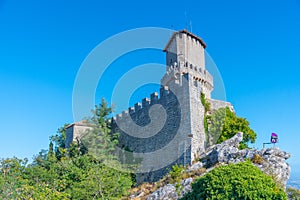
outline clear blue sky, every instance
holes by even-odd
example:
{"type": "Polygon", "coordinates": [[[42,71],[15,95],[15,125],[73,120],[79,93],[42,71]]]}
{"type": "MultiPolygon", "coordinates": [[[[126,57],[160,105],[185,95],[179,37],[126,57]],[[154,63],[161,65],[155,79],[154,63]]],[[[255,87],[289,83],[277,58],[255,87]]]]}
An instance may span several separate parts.
{"type": "MultiPolygon", "coordinates": [[[[279,147],[293,154],[290,162],[294,171],[300,168],[299,134],[300,114],[300,38],[300,0],[284,1],[280,0],[224,1],[219,0],[207,1],[142,1],[78,1],[71,0],[61,1],[56,0],[32,1],[0,0],[0,122],[1,126],[0,157],[26,157],[30,158],[41,150],[47,148],[50,136],[62,125],[73,121],[72,110],[72,90],[77,71],[85,58],[92,49],[102,41],[115,34],[133,28],[151,26],[178,29],[184,29],[187,21],[191,20],[193,33],[202,37],[207,44],[207,50],[216,63],[223,78],[227,94],[227,100],[234,104],[237,114],[247,118],[259,136],[255,147],[260,148],[263,141],[269,141],[271,132],[278,132],[280,139],[279,147]]],[[[164,62],[164,54],[158,51],[141,54],[136,52],[136,56],[129,56],[126,63],[118,66],[146,63],[150,61],[164,62]]]]}

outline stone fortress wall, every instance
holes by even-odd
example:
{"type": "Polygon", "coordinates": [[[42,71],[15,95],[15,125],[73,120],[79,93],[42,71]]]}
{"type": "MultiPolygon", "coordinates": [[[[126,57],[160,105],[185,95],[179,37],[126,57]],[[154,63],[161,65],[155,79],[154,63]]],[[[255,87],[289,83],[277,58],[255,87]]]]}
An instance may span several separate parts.
{"type": "Polygon", "coordinates": [[[72,142],[79,142],[81,138],[88,129],[92,129],[92,128],[86,121],[82,120],[83,121],[76,122],[66,127],[66,137],[65,144],[66,148],[69,148],[72,142]]]}
{"type": "MultiPolygon", "coordinates": [[[[204,120],[205,112],[204,107],[201,102],[201,93],[204,93],[210,103],[212,108],[215,109],[228,106],[233,109],[231,103],[211,99],[211,92],[213,89],[213,77],[205,68],[205,60],[204,51],[206,45],[201,38],[185,30],[174,33],[167,44],[164,50],[166,53],[166,74],[162,77],[160,93],[152,93],[149,98],[144,98],[141,103],[137,103],[132,107],[115,116],[112,121],[112,133],[119,133],[119,150],[132,152],[134,157],[141,158],[141,165],[140,172],[137,173],[137,181],[140,182],[157,180],[164,176],[173,164],[191,165],[197,156],[204,152],[206,148],[206,136],[204,126],[204,120]]],[[[66,132],[70,135],[68,141],[70,141],[74,134],[66,132]]]]}
{"type": "Polygon", "coordinates": [[[207,98],[211,103],[213,108],[218,108],[227,106],[232,107],[230,103],[216,100],[211,100],[211,92],[213,89],[213,77],[205,68],[204,49],[206,45],[200,38],[184,30],[174,33],[170,40],[167,44],[165,50],[166,54],[166,74],[162,77],[161,82],[160,96],[156,93],[151,94],[149,98],[144,98],[141,103],[137,103],[132,107],[118,115],[112,120],[112,131],[120,134],[119,147],[137,153],[147,154],[147,157],[143,157],[141,165],[146,166],[137,177],[141,182],[146,181],[154,181],[166,174],[171,165],[177,164],[182,165],[191,165],[197,156],[205,151],[206,145],[206,138],[204,126],[204,108],[201,102],[201,93],[204,93],[207,98]]]}
{"type": "Polygon", "coordinates": [[[191,139],[187,136],[189,132],[187,127],[180,125],[187,123],[189,120],[188,116],[182,119],[183,112],[187,111],[182,108],[181,104],[184,94],[181,96],[176,95],[176,91],[188,86],[174,82],[172,89],[167,86],[162,86],[160,89],[160,94],[156,93],[151,94],[149,98],[144,98],[141,103],[137,103],[132,107],[113,118],[112,123],[112,131],[120,134],[119,139],[119,148],[132,152],[139,157],[138,154],[144,154],[141,158],[141,167],[136,177],[138,183],[149,181],[155,181],[163,177],[174,164],[185,165],[190,164],[192,160],[191,155],[191,139]]]}

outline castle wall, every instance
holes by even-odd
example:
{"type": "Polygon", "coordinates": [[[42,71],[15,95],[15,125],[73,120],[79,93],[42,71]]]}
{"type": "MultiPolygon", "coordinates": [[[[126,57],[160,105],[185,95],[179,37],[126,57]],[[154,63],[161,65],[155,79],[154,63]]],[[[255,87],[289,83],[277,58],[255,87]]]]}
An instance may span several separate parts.
{"type": "Polygon", "coordinates": [[[189,96],[190,104],[191,124],[190,123],[191,128],[192,146],[191,144],[192,160],[193,160],[200,154],[205,151],[206,139],[204,125],[204,115],[205,111],[201,101],[201,92],[203,92],[203,88],[200,81],[195,80],[193,80],[189,82],[190,86],[190,94],[189,96]]]}
{"type": "Polygon", "coordinates": [[[169,77],[171,79],[166,86],[162,86],[159,99],[158,94],[153,93],[149,99],[146,98],[140,103],[135,104],[134,108],[130,108],[121,114],[116,116],[112,122],[112,131],[120,134],[119,141],[119,148],[126,149],[132,151],[138,157],[142,155],[142,161],[139,176],[136,178],[141,181],[143,178],[148,177],[146,181],[155,181],[153,177],[160,178],[167,172],[166,167],[176,163],[180,165],[191,165],[193,153],[191,152],[192,138],[190,103],[190,87],[188,79],[190,75],[186,74],[185,76],[169,77]],[[153,111],[153,105],[157,110],[153,111]]]}
{"type": "MultiPolygon", "coordinates": [[[[137,171],[137,179],[138,183],[146,181],[155,181],[164,176],[174,164],[185,165],[191,165],[197,156],[204,152],[207,144],[204,126],[204,107],[201,102],[201,93],[204,93],[206,97],[211,104],[211,109],[214,110],[227,106],[234,110],[230,103],[211,99],[211,92],[213,89],[213,77],[205,68],[205,61],[204,50],[206,46],[204,42],[198,37],[184,30],[174,33],[165,48],[166,56],[166,73],[161,80],[160,96],[156,93],[151,94],[149,98],[144,98],[141,103],[137,103],[132,107],[115,116],[112,121],[112,133],[119,133],[119,143],[116,152],[122,162],[127,164],[131,161],[139,163],[139,167],[137,171]]],[[[75,123],[67,129],[67,134],[66,145],[77,139],[88,128],[75,123]]]]}
{"type": "Polygon", "coordinates": [[[153,177],[157,178],[157,174],[163,176],[166,171],[166,167],[172,163],[182,165],[190,165],[199,152],[204,152],[206,140],[204,129],[204,108],[201,102],[201,97],[202,85],[198,80],[194,80],[193,75],[187,74],[181,74],[173,67],[173,71],[169,71],[163,78],[161,83],[166,82],[160,91],[160,99],[156,93],[151,95],[150,99],[146,98],[140,103],[135,104],[134,108],[130,108],[114,118],[112,128],[113,132],[120,133],[119,146],[120,148],[129,150],[137,154],[148,154],[142,160],[143,172],[147,171],[149,173],[139,173],[142,177],[136,177],[141,181],[144,177],[148,177],[147,181],[154,181],[153,177]],[[153,113],[152,106],[158,106],[155,114],[153,113]]]}
{"type": "Polygon", "coordinates": [[[139,184],[145,182],[155,182],[159,180],[172,170],[172,166],[173,166],[179,163],[183,163],[181,162],[186,159],[185,156],[186,155],[191,151],[191,147],[190,147],[186,149],[186,154],[181,154],[178,159],[172,162],[163,168],[162,168],[158,170],[153,170],[145,173],[137,173],[136,176],[136,182],[139,184]]]}
{"type": "Polygon", "coordinates": [[[142,103],[136,103],[134,107],[129,109],[116,117],[113,121],[113,132],[117,132],[121,134],[119,138],[121,147],[127,147],[132,151],[140,153],[152,152],[165,146],[173,139],[175,135],[171,133],[176,133],[179,128],[181,117],[181,109],[177,97],[169,90],[165,88],[161,88],[160,97],[159,99],[157,93],[150,95],[157,98],[153,99],[149,99],[145,98],[142,103]],[[156,124],[151,125],[151,119],[149,114],[151,106],[155,105],[153,104],[159,105],[157,115],[153,115],[152,119],[156,124]],[[157,123],[164,121],[159,113],[166,111],[166,122],[161,126],[157,123]],[[157,132],[152,135],[151,137],[152,132],[157,132]],[[147,125],[151,127],[151,129],[147,127],[147,125]],[[149,132],[148,134],[145,132],[149,132]]]}
{"type": "Polygon", "coordinates": [[[87,125],[89,124],[84,123],[81,121],[82,122],[77,122],[72,124],[67,127],[66,128],[66,138],[65,142],[66,148],[69,148],[72,142],[80,141],[81,138],[84,134],[86,130],[91,129],[91,126],[87,125]]]}
{"type": "Polygon", "coordinates": [[[230,108],[231,111],[234,112],[234,108],[231,103],[219,100],[212,99],[208,99],[208,101],[210,104],[210,109],[213,111],[218,110],[218,109],[227,107],[230,108]]]}

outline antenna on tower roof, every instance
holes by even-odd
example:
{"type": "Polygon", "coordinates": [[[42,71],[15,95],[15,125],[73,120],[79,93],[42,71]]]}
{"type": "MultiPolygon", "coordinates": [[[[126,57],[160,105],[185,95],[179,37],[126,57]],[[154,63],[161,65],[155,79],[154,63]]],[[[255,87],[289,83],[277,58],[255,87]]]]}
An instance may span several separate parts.
{"type": "Polygon", "coordinates": [[[192,22],[190,18],[191,17],[187,15],[187,11],[185,11],[185,30],[190,31],[188,32],[192,32],[192,22]]]}
{"type": "Polygon", "coordinates": [[[187,20],[188,22],[187,17],[187,13],[185,9],[185,30],[189,31],[188,30],[188,23],[187,20]]]}

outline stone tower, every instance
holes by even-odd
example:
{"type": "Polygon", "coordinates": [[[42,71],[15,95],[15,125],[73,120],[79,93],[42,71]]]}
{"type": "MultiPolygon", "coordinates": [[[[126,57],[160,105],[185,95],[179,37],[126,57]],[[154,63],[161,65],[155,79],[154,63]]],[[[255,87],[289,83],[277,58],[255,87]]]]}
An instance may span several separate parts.
{"type": "MultiPolygon", "coordinates": [[[[129,159],[122,152],[129,150],[130,158],[136,159],[140,160],[139,167],[137,174],[137,182],[152,181],[156,181],[165,175],[174,164],[185,165],[191,165],[197,156],[205,151],[207,140],[208,138],[205,133],[204,122],[205,111],[201,101],[201,93],[204,93],[211,106],[211,110],[216,110],[227,106],[233,109],[230,103],[211,99],[211,93],[213,89],[213,78],[206,69],[205,64],[205,52],[206,45],[202,39],[186,30],[182,30],[174,33],[166,45],[164,51],[166,54],[166,72],[161,81],[161,87],[159,95],[157,92],[150,95],[150,98],[144,98],[141,103],[137,103],[113,118],[111,127],[113,133],[119,133],[119,137],[118,152],[121,152],[120,158],[125,164],[129,159]]],[[[76,130],[70,126],[67,136],[66,145],[75,140],[73,131],[76,130]]]]}
{"type": "Polygon", "coordinates": [[[166,70],[167,72],[161,80],[161,84],[175,91],[177,97],[181,103],[182,120],[185,121],[181,124],[185,127],[180,134],[182,134],[189,138],[186,140],[192,149],[188,152],[191,158],[188,163],[189,165],[198,154],[204,152],[206,144],[206,138],[204,124],[204,107],[201,101],[201,93],[204,93],[207,99],[211,99],[211,92],[213,89],[213,79],[209,72],[205,69],[205,55],[204,50],[206,45],[202,39],[195,35],[185,30],[182,30],[174,33],[168,42],[164,50],[166,53],[166,70]]]}
{"type": "Polygon", "coordinates": [[[166,62],[167,72],[172,67],[177,66],[179,73],[184,74],[188,73],[193,76],[193,79],[201,85],[202,92],[205,94],[206,98],[211,99],[211,92],[213,89],[213,79],[209,72],[205,69],[205,55],[204,51],[206,47],[206,45],[202,39],[195,35],[185,30],[183,30],[174,33],[168,42],[164,50],[166,53],[166,62]]]}
{"type": "Polygon", "coordinates": [[[213,79],[209,72],[205,69],[205,59],[204,50],[206,46],[202,39],[185,30],[174,33],[166,45],[164,51],[166,54],[166,72],[161,81],[160,96],[156,93],[151,94],[149,98],[144,98],[142,102],[116,116],[113,121],[112,127],[114,132],[120,133],[119,143],[119,147],[124,149],[126,148],[137,154],[142,154],[141,168],[143,172],[137,174],[137,182],[150,181],[154,181],[164,176],[174,164],[185,165],[191,165],[197,156],[205,151],[207,139],[204,126],[204,119],[205,111],[201,101],[201,93],[204,93],[207,99],[211,99],[211,92],[213,89],[213,79]],[[158,105],[162,106],[154,112],[152,108],[158,105]],[[164,119],[163,114],[160,109],[165,111],[166,120],[164,119]]]}

